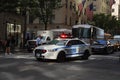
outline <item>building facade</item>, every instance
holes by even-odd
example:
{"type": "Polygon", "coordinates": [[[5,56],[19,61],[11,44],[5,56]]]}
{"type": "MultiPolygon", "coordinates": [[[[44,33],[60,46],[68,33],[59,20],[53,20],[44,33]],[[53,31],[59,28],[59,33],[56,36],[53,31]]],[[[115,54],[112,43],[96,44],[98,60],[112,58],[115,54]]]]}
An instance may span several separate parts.
{"type": "Polygon", "coordinates": [[[94,14],[99,14],[100,13],[107,14],[111,14],[111,9],[109,3],[109,1],[107,0],[93,0],[94,6],[94,14]]]}
{"type": "MultiPolygon", "coordinates": [[[[50,23],[48,23],[48,29],[47,27],[48,31],[50,29],[62,28],[66,28],[71,29],[72,25],[79,24],[86,24],[90,22],[95,14],[101,14],[99,13],[107,14],[111,14],[111,8],[112,4],[111,6],[112,3],[110,2],[114,0],[62,0],[62,2],[61,2],[63,6],[61,7],[63,8],[60,8],[54,11],[54,14],[52,18],[52,22],[50,23]]],[[[44,24],[40,22],[39,18],[36,18],[33,22],[33,23],[27,25],[27,32],[31,34],[32,32],[32,35],[35,35],[38,30],[42,30],[46,29],[44,27],[45,25],[44,24]]]]}
{"type": "MultiPolygon", "coordinates": [[[[58,9],[57,8],[54,12],[54,15],[53,15],[51,23],[48,23],[47,27],[48,31],[50,29],[55,29],[64,28],[71,29],[72,25],[75,25],[76,24],[77,16],[76,11],[76,7],[77,5],[75,1],[77,0],[60,0],[62,1],[61,4],[62,2],[62,7],[58,9]]],[[[36,32],[39,30],[45,30],[44,26],[46,26],[41,22],[40,22],[39,18],[37,18],[32,22],[34,23],[28,24],[27,25],[27,30],[28,34],[31,33],[29,34],[36,35],[36,32]]]]}
{"type": "Polygon", "coordinates": [[[115,4],[113,4],[112,9],[112,16],[116,16],[117,20],[118,19],[120,18],[119,15],[119,7],[120,3],[119,5],[120,0],[115,0],[115,4]]]}
{"type": "Polygon", "coordinates": [[[14,36],[16,46],[20,45],[20,44],[22,41],[24,26],[23,28],[24,22],[23,17],[19,15],[7,13],[2,12],[4,13],[0,13],[0,29],[1,27],[0,32],[0,38],[3,40],[7,39],[9,35],[14,36]]]}
{"type": "Polygon", "coordinates": [[[76,0],[76,1],[78,8],[78,16],[79,14],[78,18],[78,22],[79,24],[88,23],[90,21],[92,21],[92,19],[95,14],[101,14],[99,13],[107,14],[111,14],[111,9],[110,0],[76,0]]]}

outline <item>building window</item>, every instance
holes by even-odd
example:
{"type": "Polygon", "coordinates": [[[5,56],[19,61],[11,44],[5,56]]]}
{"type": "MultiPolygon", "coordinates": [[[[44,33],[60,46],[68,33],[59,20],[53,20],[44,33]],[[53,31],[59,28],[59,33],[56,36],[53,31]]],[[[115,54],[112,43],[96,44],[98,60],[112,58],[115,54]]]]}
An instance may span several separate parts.
{"type": "Polygon", "coordinates": [[[76,11],[76,4],[74,4],[73,9],[74,7],[74,11],[76,11]]]}
{"type": "Polygon", "coordinates": [[[70,25],[72,25],[71,18],[70,16],[70,25]]]}
{"type": "Polygon", "coordinates": [[[49,18],[51,19],[49,21],[51,25],[53,22],[54,19],[55,21],[55,15],[53,15],[49,18]]]}
{"type": "Polygon", "coordinates": [[[96,11],[96,5],[93,5],[93,11],[96,11]]]}
{"type": "Polygon", "coordinates": [[[72,2],[70,2],[70,10],[72,10],[72,2]]]}
{"type": "Polygon", "coordinates": [[[66,0],[66,9],[68,6],[68,0],[66,0]]]}
{"type": "Polygon", "coordinates": [[[115,12],[115,9],[112,9],[112,12],[115,12]]]}
{"type": "Polygon", "coordinates": [[[67,26],[67,14],[65,17],[65,23],[67,26]]]}
{"type": "Polygon", "coordinates": [[[56,14],[52,15],[52,20],[55,20],[55,15],[56,14]]]}

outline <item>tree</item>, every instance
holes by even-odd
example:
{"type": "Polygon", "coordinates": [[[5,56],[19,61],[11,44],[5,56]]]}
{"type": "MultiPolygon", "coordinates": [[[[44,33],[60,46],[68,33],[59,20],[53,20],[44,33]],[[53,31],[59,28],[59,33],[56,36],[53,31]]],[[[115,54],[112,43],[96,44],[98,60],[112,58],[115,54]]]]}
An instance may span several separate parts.
{"type": "Polygon", "coordinates": [[[105,19],[106,19],[104,14],[97,14],[93,16],[93,20],[96,26],[101,27],[99,28],[104,28],[105,24],[103,23],[105,23],[105,19]]]}
{"type": "Polygon", "coordinates": [[[30,15],[34,16],[34,18],[35,18],[39,17],[41,21],[45,24],[45,31],[47,28],[48,21],[49,23],[53,15],[55,9],[59,8],[60,6],[61,8],[61,0],[11,0],[13,1],[9,0],[0,0],[0,12],[6,12],[18,14],[23,16],[24,18],[24,30],[23,34],[25,35],[23,35],[24,43],[22,44],[25,44],[25,38],[27,25],[26,27],[26,16],[27,14],[25,13],[29,12],[30,15]]]}
{"type": "Polygon", "coordinates": [[[93,21],[95,24],[94,25],[104,29],[106,32],[113,33],[115,28],[118,26],[118,21],[116,17],[114,16],[102,14],[96,14],[95,16],[94,14],[93,21]]]}
{"type": "Polygon", "coordinates": [[[58,8],[62,7],[61,0],[38,0],[38,7],[36,9],[36,13],[40,19],[44,24],[45,26],[45,30],[47,30],[47,24],[51,21],[51,17],[52,18],[54,14],[54,10],[58,8]]]}
{"type": "Polygon", "coordinates": [[[18,0],[11,0],[13,1],[9,0],[0,0],[0,12],[5,12],[16,13],[17,1],[18,0]]]}
{"type": "Polygon", "coordinates": [[[37,0],[18,0],[18,4],[19,14],[21,14],[24,18],[24,25],[23,38],[23,46],[25,46],[26,42],[25,36],[26,36],[27,22],[26,23],[27,19],[27,12],[28,12],[32,14],[35,12],[31,10],[35,9],[37,6],[37,0]]]}
{"type": "Polygon", "coordinates": [[[27,25],[26,27],[26,18],[27,14],[25,13],[29,12],[33,14],[35,12],[31,10],[35,9],[37,6],[37,2],[39,1],[35,0],[11,0],[13,1],[9,0],[0,0],[0,12],[5,12],[9,13],[16,14],[20,15],[24,17],[24,26],[23,35],[24,43],[22,44],[25,44],[25,40],[26,30],[27,25]]]}

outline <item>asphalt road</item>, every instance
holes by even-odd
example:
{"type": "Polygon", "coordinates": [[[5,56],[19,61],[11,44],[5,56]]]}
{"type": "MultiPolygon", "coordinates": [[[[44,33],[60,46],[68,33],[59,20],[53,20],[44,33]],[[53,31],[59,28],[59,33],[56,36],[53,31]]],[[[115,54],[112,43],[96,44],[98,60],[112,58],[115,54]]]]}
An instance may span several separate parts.
{"type": "Polygon", "coordinates": [[[107,55],[93,55],[87,60],[81,60],[75,59],[69,60],[63,63],[58,63],[54,61],[36,61],[32,54],[30,53],[25,53],[15,54],[8,56],[0,55],[0,80],[120,80],[120,65],[119,56],[120,52],[118,52],[113,54],[107,55]]]}

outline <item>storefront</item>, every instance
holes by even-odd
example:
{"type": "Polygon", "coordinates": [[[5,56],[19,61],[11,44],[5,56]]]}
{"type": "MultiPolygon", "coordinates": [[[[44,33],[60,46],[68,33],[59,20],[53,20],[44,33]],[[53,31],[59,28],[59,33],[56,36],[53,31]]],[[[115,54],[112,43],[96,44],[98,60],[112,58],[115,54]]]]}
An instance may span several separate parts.
{"type": "Polygon", "coordinates": [[[17,46],[21,46],[20,45],[22,41],[23,32],[24,28],[23,27],[24,21],[22,16],[14,14],[6,13],[0,13],[0,29],[1,27],[0,32],[0,38],[3,40],[7,39],[8,35],[14,36],[15,41],[15,45],[17,46]]]}

